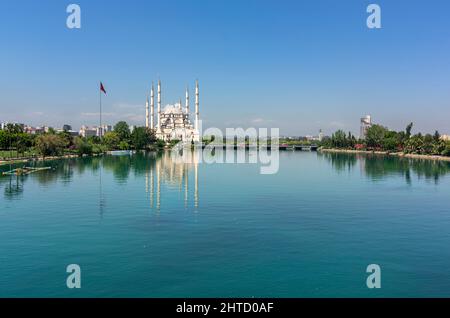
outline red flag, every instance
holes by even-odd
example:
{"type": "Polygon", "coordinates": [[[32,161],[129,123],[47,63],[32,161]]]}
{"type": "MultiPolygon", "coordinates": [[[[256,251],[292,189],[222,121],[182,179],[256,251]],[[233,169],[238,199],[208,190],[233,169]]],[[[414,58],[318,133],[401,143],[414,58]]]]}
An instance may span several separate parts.
{"type": "Polygon", "coordinates": [[[101,81],[100,84],[100,91],[102,91],[106,96],[106,91],[101,81]]]}

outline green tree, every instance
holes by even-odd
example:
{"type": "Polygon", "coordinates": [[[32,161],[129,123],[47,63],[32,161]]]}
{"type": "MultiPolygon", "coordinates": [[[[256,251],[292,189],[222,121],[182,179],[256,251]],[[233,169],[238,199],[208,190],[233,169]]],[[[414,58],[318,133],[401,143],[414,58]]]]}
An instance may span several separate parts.
{"type": "Polygon", "coordinates": [[[64,149],[65,143],[59,136],[52,134],[42,134],[44,135],[40,135],[36,138],[36,142],[35,146],[37,151],[43,156],[60,155],[63,149],[64,149]]]}
{"type": "Polygon", "coordinates": [[[18,134],[23,132],[23,129],[21,125],[16,124],[8,123],[5,130],[9,133],[12,134],[18,134]]]}
{"type": "Polygon", "coordinates": [[[103,137],[103,142],[109,150],[115,150],[119,148],[120,138],[117,132],[107,132],[103,137]]]}
{"type": "Polygon", "coordinates": [[[79,156],[80,155],[88,155],[92,154],[93,151],[93,147],[91,143],[90,143],[86,140],[80,137],[76,137],[74,140],[74,142],[75,148],[79,156]]]}
{"type": "Polygon", "coordinates": [[[131,140],[132,144],[135,149],[143,149],[147,148],[147,146],[154,142],[154,136],[153,131],[144,127],[136,127],[131,134],[131,140]]]}
{"type": "Polygon", "coordinates": [[[401,138],[402,138],[397,132],[393,131],[387,131],[383,139],[382,144],[382,149],[388,151],[396,151],[399,147],[401,144],[401,138]]]}
{"type": "Polygon", "coordinates": [[[387,128],[384,127],[380,125],[372,125],[371,127],[367,129],[366,137],[365,140],[367,147],[375,148],[379,148],[382,147],[384,138],[385,136],[388,132],[387,128]]]}
{"type": "Polygon", "coordinates": [[[68,132],[67,131],[63,131],[57,134],[61,139],[64,143],[64,148],[68,148],[74,144],[72,135],[68,132]]]}
{"type": "Polygon", "coordinates": [[[156,142],[157,147],[160,148],[164,148],[166,144],[162,139],[158,139],[156,142]]]}
{"type": "Polygon", "coordinates": [[[423,145],[422,152],[425,154],[431,154],[433,153],[434,143],[434,139],[432,135],[430,134],[428,134],[424,136],[423,141],[423,145]]]}
{"type": "Polygon", "coordinates": [[[420,133],[411,137],[406,141],[404,151],[407,153],[411,153],[422,154],[423,152],[423,148],[424,142],[423,137],[420,133]]]}
{"type": "Polygon", "coordinates": [[[0,130],[0,149],[9,149],[10,145],[10,142],[11,134],[5,130],[0,130]]]}
{"type": "Polygon", "coordinates": [[[120,150],[129,150],[130,148],[130,147],[129,143],[125,141],[121,141],[118,146],[120,150]]]}
{"type": "Polygon", "coordinates": [[[338,130],[332,135],[331,139],[331,143],[333,147],[339,148],[343,148],[347,147],[347,138],[346,133],[342,130],[338,130]]]}
{"type": "Polygon", "coordinates": [[[32,137],[28,134],[24,133],[20,133],[15,135],[15,142],[14,146],[15,146],[18,153],[25,153],[32,145],[32,137]]]}
{"type": "Polygon", "coordinates": [[[121,142],[128,142],[130,138],[130,132],[129,125],[124,121],[119,121],[114,127],[114,131],[119,137],[121,142]]]}
{"type": "Polygon", "coordinates": [[[441,155],[448,156],[450,156],[450,142],[447,141],[445,147],[445,148],[446,149],[442,150],[441,155]]]}
{"type": "Polygon", "coordinates": [[[434,142],[436,142],[436,143],[440,141],[441,137],[440,133],[438,133],[440,132],[436,130],[433,136],[434,142]]]}
{"type": "Polygon", "coordinates": [[[406,134],[406,137],[409,138],[411,137],[411,132],[413,127],[413,123],[411,122],[412,123],[408,124],[405,130],[406,134]]]}

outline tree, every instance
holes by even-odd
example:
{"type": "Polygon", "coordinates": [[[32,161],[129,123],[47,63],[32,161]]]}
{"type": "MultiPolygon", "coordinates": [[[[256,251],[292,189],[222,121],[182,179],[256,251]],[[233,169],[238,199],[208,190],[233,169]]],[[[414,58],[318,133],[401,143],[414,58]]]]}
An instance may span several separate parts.
{"type": "Polygon", "coordinates": [[[347,147],[347,138],[345,132],[342,130],[338,130],[332,135],[331,142],[332,146],[338,148],[343,148],[347,147]]]}
{"type": "Polygon", "coordinates": [[[383,140],[385,136],[388,132],[387,128],[384,127],[380,125],[372,125],[371,127],[367,129],[366,137],[365,140],[367,147],[377,148],[382,147],[383,140]]]}
{"type": "Polygon", "coordinates": [[[92,144],[80,137],[76,137],[74,140],[75,149],[77,150],[78,155],[80,155],[80,156],[85,154],[88,155],[92,154],[93,150],[93,148],[92,144]]]}
{"type": "Polygon", "coordinates": [[[441,138],[439,131],[436,130],[433,136],[434,142],[439,142],[441,138]]]}
{"type": "Polygon", "coordinates": [[[407,153],[413,153],[422,154],[423,152],[423,148],[424,142],[423,137],[420,133],[411,137],[406,141],[404,151],[407,153]]]}
{"type": "Polygon", "coordinates": [[[153,142],[154,142],[154,136],[152,130],[148,129],[144,127],[136,127],[131,134],[131,142],[135,149],[144,149],[153,142]]]}
{"type": "Polygon", "coordinates": [[[406,129],[405,130],[407,139],[408,138],[410,138],[412,129],[413,128],[413,124],[411,121],[411,123],[407,125],[406,129]]]}
{"type": "Polygon", "coordinates": [[[61,139],[64,143],[65,144],[64,147],[67,148],[73,145],[73,138],[71,134],[67,131],[63,131],[57,134],[61,139]]]}
{"type": "Polygon", "coordinates": [[[401,143],[400,137],[401,138],[397,132],[393,131],[387,131],[382,141],[382,146],[383,150],[392,151],[396,151],[401,143]]]}
{"type": "Polygon", "coordinates": [[[5,130],[0,130],[0,149],[8,149],[10,146],[10,137],[12,135],[5,130]]]}
{"type": "Polygon", "coordinates": [[[106,146],[107,148],[111,150],[115,150],[119,148],[120,138],[117,132],[107,132],[103,137],[103,142],[106,146]]]}
{"type": "Polygon", "coordinates": [[[445,156],[450,156],[450,142],[446,142],[446,145],[444,150],[442,150],[441,154],[445,156]]]}
{"type": "Polygon", "coordinates": [[[21,125],[9,123],[6,126],[6,131],[11,134],[15,134],[22,133],[23,131],[23,129],[21,125]]]}
{"type": "Polygon", "coordinates": [[[129,150],[130,148],[130,144],[129,146],[128,142],[124,141],[121,141],[118,146],[120,150],[129,150]]]}
{"type": "Polygon", "coordinates": [[[426,154],[432,154],[434,145],[434,140],[432,135],[430,134],[428,134],[424,136],[423,141],[423,153],[426,154]]]}
{"type": "Polygon", "coordinates": [[[124,121],[119,121],[114,127],[114,131],[119,137],[121,142],[126,141],[124,142],[128,142],[130,138],[130,130],[128,124],[124,121]]]}
{"type": "Polygon", "coordinates": [[[32,146],[32,137],[28,134],[24,133],[20,133],[15,135],[15,146],[18,153],[23,153],[32,146]]]}
{"type": "Polygon", "coordinates": [[[38,136],[36,139],[36,144],[35,146],[37,151],[43,156],[56,155],[60,154],[64,148],[65,144],[65,143],[59,136],[52,134],[45,134],[38,136]]]}

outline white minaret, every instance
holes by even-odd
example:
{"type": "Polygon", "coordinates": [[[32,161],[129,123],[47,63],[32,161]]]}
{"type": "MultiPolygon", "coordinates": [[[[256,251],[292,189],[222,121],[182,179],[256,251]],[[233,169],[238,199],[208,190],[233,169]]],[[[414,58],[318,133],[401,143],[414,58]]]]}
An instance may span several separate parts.
{"type": "Polygon", "coordinates": [[[198,133],[199,125],[199,87],[198,80],[196,80],[195,98],[195,129],[198,133]]]}
{"type": "Polygon", "coordinates": [[[152,81],[151,93],[150,98],[150,109],[151,113],[150,118],[150,128],[153,129],[154,129],[154,86],[152,81]]]}
{"type": "Polygon", "coordinates": [[[158,101],[157,110],[158,128],[159,130],[161,127],[161,82],[162,81],[158,80],[157,95],[157,103],[158,101]]]}
{"type": "Polygon", "coordinates": [[[146,118],[145,116],[146,120],[146,128],[149,128],[149,101],[148,96],[147,94],[146,103],[146,118]]]}
{"type": "Polygon", "coordinates": [[[180,97],[179,102],[179,109],[182,109],[182,102],[180,97]]]}
{"type": "Polygon", "coordinates": [[[186,95],[185,93],[186,99],[186,113],[188,116],[189,119],[189,111],[190,113],[189,106],[189,91],[187,86],[186,89],[186,95]]]}

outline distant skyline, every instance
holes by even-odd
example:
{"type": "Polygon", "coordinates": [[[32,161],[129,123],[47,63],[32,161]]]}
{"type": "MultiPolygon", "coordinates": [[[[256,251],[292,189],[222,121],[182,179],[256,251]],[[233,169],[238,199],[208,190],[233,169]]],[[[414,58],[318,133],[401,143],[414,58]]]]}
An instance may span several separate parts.
{"type": "Polygon", "coordinates": [[[200,115],[204,127],[279,127],[282,135],[300,135],[317,134],[321,128],[326,135],[340,129],[359,135],[359,118],[369,113],[375,122],[396,130],[404,129],[409,122],[414,122],[413,132],[433,133],[437,129],[443,134],[450,134],[450,21],[448,17],[450,2],[445,0],[413,1],[312,0],[308,1],[228,0],[98,1],[5,1],[0,12],[0,70],[0,121],[15,121],[35,125],[45,124],[56,127],[69,124],[78,129],[82,124],[98,125],[98,82],[103,81],[108,94],[103,99],[103,123],[113,124],[122,119],[133,125],[145,126],[145,101],[152,81],[162,80],[163,105],[183,100],[185,87],[189,85],[192,97],[195,79],[200,81],[200,115]],[[372,2],[382,7],[382,30],[371,30],[366,27],[366,7],[372,2]],[[74,31],[66,27],[66,7],[70,2],[81,5],[82,28],[74,31]]]}

